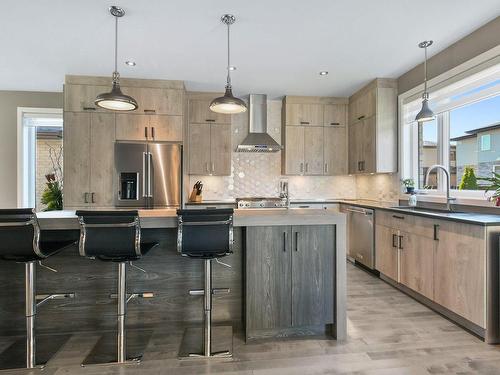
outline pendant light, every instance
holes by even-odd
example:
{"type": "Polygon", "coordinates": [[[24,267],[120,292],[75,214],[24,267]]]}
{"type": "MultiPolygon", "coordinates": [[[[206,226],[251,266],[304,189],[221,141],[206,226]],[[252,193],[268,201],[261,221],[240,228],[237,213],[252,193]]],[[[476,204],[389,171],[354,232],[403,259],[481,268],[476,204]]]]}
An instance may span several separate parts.
{"type": "Polygon", "coordinates": [[[428,102],[429,94],[427,90],[427,47],[431,46],[434,41],[430,40],[428,41],[424,41],[418,44],[419,48],[423,48],[425,52],[424,69],[424,91],[422,97],[422,107],[420,111],[416,116],[415,120],[419,122],[424,122],[431,121],[435,118],[435,114],[433,112],[429,107],[428,102]]]}
{"type": "Polygon", "coordinates": [[[233,114],[245,112],[247,109],[245,102],[240,99],[233,96],[232,91],[230,72],[235,69],[230,65],[230,25],[234,24],[235,20],[236,20],[234,16],[229,14],[226,14],[221,17],[221,22],[227,25],[227,81],[224,96],[216,98],[211,102],[210,106],[210,110],[217,113],[229,114],[233,114]]]}
{"type": "Polygon", "coordinates": [[[138,108],[138,105],[135,99],[130,96],[123,94],[120,88],[120,75],[117,69],[117,58],[118,36],[118,18],[125,16],[125,12],[122,8],[115,6],[111,6],[109,9],[110,14],[115,17],[115,62],[114,71],[112,77],[112,88],[110,92],[98,95],[94,101],[97,106],[107,109],[117,111],[132,111],[138,108]]]}

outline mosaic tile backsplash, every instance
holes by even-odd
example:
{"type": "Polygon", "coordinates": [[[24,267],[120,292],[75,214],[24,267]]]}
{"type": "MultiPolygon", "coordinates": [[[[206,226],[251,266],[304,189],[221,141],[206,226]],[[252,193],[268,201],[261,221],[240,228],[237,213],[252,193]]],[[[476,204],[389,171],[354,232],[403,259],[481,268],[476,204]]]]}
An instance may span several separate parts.
{"type": "MultiPolygon", "coordinates": [[[[281,153],[243,153],[233,152],[232,159],[231,176],[190,176],[190,187],[198,180],[202,180],[204,185],[203,194],[203,200],[228,200],[240,197],[254,197],[258,196],[273,197],[278,196],[279,181],[282,177],[288,179],[291,199],[321,199],[344,198],[357,198],[356,178],[348,176],[281,176],[281,153]]],[[[281,144],[281,110],[282,102],[278,100],[269,100],[268,105],[268,133],[281,144]]],[[[233,149],[248,135],[248,113],[238,115],[234,115],[232,123],[232,145],[233,149]]]]}

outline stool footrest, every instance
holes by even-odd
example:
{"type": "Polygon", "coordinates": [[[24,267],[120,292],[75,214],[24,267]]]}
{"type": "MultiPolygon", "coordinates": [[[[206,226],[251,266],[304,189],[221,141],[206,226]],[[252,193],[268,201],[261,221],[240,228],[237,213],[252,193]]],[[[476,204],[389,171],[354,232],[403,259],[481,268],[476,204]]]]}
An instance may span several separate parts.
{"type": "Polygon", "coordinates": [[[60,299],[75,298],[75,293],[58,293],[56,294],[46,294],[36,295],[36,299],[37,301],[36,306],[38,307],[46,303],[47,301],[56,299],[60,299]]]}
{"type": "MultiPolygon", "coordinates": [[[[142,292],[138,293],[127,293],[126,296],[126,302],[128,302],[133,299],[138,298],[154,298],[154,293],[152,292],[142,292]]],[[[115,294],[110,294],[109,298],[113,299],[117,299],[119,295],[115,294]]]]}
{"type": "MultiPolygon", "coordinates": [[[[212,295],[215,295],[226,294],[230,293],[230,288],[213,288],[212,291],[212,295]]],[[[195,289],[189,291],[189,294],[195,296],[202,296],[205,294],[203,289],[195,289]]]]}

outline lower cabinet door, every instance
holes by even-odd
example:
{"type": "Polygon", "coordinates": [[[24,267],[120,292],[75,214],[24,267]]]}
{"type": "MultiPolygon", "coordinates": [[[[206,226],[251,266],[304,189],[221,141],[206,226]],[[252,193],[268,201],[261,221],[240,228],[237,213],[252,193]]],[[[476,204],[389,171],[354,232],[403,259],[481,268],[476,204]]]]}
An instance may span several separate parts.
{"type": "Polygon", "coordinates": [[[291,228],[287,226],[270,226],[268,227],[247,227],[246,232],[246,323],[247,337],[256,330],[291,327],[291,228]]]}
{"type": "Polygon", "coordinates": [[[440,221],[439,225],[437,246],[435,251],[434,296],[435,302],[447,308],[481,327],[485,327],[485,282],[486,273],[485,266],[486,248],[484,227],[461,223],[440,221]]]}
{"type": "Polygon", "coordinates": [[[398,282],[398,276],[398,235],[397,231],[392,228],[377,224],[375,227],[375,247],[376,259],[375,266],[378,271],[388,277],[398,282]]]}
{"type": "Polygon", "coordinates": [[[292,327],[330,324],[334,322],[333,310],[335,269],[334,265],[335,243],[334,225],[320,225],[308,226],[292,226],[292,327]]]}
{"type": "Polygon", "coordinates": [[[434,297],[434,259],[435,241],[431,238],[405,232],[401,232],[399,241],[400,251],[400,282],[404,285],[413,290],[432,300],[434,297]]]}

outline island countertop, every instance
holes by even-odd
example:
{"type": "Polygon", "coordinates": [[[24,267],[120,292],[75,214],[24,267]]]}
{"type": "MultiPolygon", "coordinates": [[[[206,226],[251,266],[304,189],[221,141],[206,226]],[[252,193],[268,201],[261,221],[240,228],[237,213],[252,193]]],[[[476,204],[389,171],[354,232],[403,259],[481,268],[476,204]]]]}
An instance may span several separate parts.
{"type": "MultiPolygon", "coordinates": [[[[315,209],[287,208],[275,208],[271,209],[234,209],[234,227],[282,225],[310,225],[333,224],[341,224],[345,225],[346,221],[345,214],[339,212],[335,210],[315,209]]],[[[77,217],[74,210],[62,210],[36,213],[42,230],[64,230],[79,229],[77,217]]],[[[177,215],[175,209],[144,209],[138,210],[142,228],[173,228],[177,227],[177,215]]]]}

